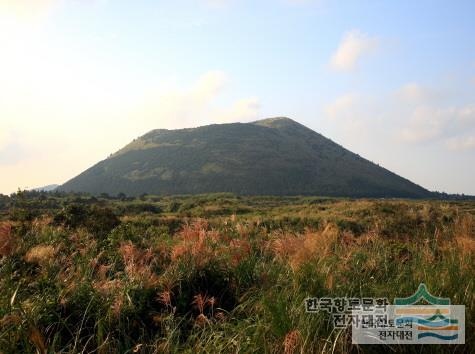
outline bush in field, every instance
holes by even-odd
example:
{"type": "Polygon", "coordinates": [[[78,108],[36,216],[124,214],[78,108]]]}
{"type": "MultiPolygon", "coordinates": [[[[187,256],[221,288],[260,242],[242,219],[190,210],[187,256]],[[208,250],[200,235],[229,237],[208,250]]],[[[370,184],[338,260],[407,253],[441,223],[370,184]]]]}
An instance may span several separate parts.
{"type": "Polygon", "coordinates": [[[84,225],[86,221],[88,214],[88,208],[83,205],[74,204],[68,206],[54,216],[54,220],[55,224],[61,224],[69,228],[76,228],[84,225]]]}
{"type": "Polygon", "coordinates": [[[174,213],[178,212],[179,209],[181,205],[179,202],[178,202],[175,201],[171,202],[168,208],[168,211],[172,213],[174,213]]]}
{"type": "Polygon", "coordinates": [[[38,214],[33,211],[23,208],[12,208],[10,211],[10,218],[12,221],[29,222],[33,220],[38,214]]]}
{"type": "Polygon", "coordinates": [[[122,208],[121,209],[122,213],[126,215],[129,214],[136,214],[147,213],[158,214],[162,213],[162,208],[158,205],[151,203],[132,203],[126,205],[122,208]]]}
{"type": "Polygon", "coordinates": [[[90,207],[82,205],[74,204],[68,206],[54,216],[54,223],[60,225],[73,229],[83,227],[92,233],[98,236],[104,236],[121,223],[119,219],[110,208],[103,208],[95,206],[90,207]]]}

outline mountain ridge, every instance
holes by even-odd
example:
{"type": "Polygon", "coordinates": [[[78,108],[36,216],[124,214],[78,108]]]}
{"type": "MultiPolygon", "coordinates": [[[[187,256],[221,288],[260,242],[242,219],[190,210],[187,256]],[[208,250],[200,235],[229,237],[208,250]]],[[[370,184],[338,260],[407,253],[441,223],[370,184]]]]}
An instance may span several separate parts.
{"type": "Polygon", "coordinates": [[[51,192],[55,190],[61,185],[55,184],[51,184],[49,185],[48,185],[31,189],[32,191],[43,192],[51,192]]]}
{"type": "Polygon", "coordinates": [[[431,192],[392,172],[369,161],[305,126],[287,117],[274,117],[247,123],[216,124],[173,130],[155,129],[134,140],[105,160],[101,161],[57,189],[64,191],[136,195],[145,193],[162,195],[177,194],[192,194],[218,192],[229,192],[246,195],[321,195],[351,197],[399,197],[420,198],[429,197],[431,192]]]}

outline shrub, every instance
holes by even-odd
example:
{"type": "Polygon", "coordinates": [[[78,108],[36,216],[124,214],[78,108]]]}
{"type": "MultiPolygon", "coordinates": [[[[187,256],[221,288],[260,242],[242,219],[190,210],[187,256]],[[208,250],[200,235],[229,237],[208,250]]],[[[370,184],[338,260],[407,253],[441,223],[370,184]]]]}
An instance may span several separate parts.
{"type": "Polygon", "coordinates": [[[95,206],[90,207],[82,205],[74,204],[68,206],[54,216],[54,223],[63,225],[66,227],[74,229],[80,227],[84,227],[90,232],[98,236],[102,237],[108,234],[113,229],[121,223],[119,219],[110,208],[103,208],[95,206]]]}

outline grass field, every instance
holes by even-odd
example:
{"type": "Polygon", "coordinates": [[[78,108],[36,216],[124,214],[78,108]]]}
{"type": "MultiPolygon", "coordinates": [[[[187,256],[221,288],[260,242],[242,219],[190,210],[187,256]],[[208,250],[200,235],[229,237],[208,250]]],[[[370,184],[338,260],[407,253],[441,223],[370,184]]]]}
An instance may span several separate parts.
{"type": "Polygon", "coordinates": [[[445,353],[469,353],[475,350],[475,201],[354,200],[307,197],[241,197],[225,194],[188,197],[94,198],[89,196],[36,193],[19,193],[3,203],[0,216],[0,353],[172,353],[176,352],[197,353],[378,353],[382,352],[445,353]],[[331,316],[324,312],[306,313],[304,305],[306,297],[372,297],[392,299],[412,295],[420,283],[425,283],[433,295],[451,298],[452,303],[466,305],[466,344],[457,346],[357,346],[351,344],[351,329],[334,329],[331,316]]]}

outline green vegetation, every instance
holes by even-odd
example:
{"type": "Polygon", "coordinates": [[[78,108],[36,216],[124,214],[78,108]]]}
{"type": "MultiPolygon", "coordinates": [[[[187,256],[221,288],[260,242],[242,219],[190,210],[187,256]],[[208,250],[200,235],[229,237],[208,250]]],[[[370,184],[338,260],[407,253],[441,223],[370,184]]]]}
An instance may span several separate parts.
{"type": "Polygon", "coordinates": [[[392,197],[429,198],[431,193],[419,186],[355,154],[317,133],[287,118],[275,118],[244,124],[240,123],[205,126],[193,129],[169,130],[154,130],[135,140],[127,146],[61,186],[60,190],[98,194],[106,192],[114,196],[121,192],[135,196],[147,193],[162,195],[230,192],[242,195],[315,195],[361,197],[392,197]]]}
{"type": "Polygon", "coordinates": [[[335,330],[327,313],[310,314],[305,312],[304,299],[309,296],[358,297],[404,297],[412,294],[422,281],[434,295],[452,298],[452,303],[466,305],[466,346],[393,346],[385,349],[393,352],[432,353],[469,353],[475,345],[475,202],[459,201],[356,200],[312,197],[242,197],[228,194],[164,197],[143,195],[139,198],[129,198],[122,194],[116,198],[54,193],[20,192],[10,197],[2,197],[0,207],[0,353],[149,353],[196,352],[209,353],[380,353],[383,348],[378,346],[355,346],[351,344],[351,329],[335,330]]]}

